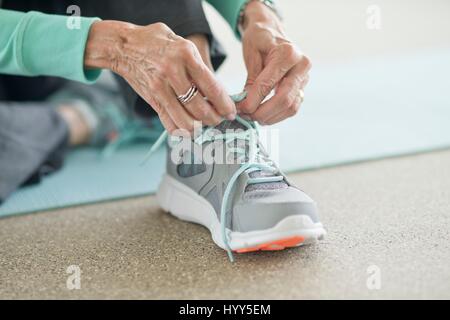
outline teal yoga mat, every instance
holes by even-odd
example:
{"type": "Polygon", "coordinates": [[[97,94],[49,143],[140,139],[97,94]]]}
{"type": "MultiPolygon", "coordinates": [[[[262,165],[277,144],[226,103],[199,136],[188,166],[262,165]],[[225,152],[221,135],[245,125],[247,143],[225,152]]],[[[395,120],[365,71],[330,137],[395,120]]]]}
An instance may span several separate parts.
{"type": "MultiPolygon", "coordinates": [[[[387,56],[363,59],[342,64],[316,67],[312,72],[305,103],[300,116],[276,126],[275,136],[279,135],[279,161],[282,168],[288,172],[419,152],[450,147],[450,48],[399,56],[387,56]]],[[[143,167],[139,164],[150,146],[136,145],[121,150],[108,159],[100,159],[97,150],[87,149],[72,151],[63,170],[44,180],[43,184],[19,190],[0,208],[0,216],[5,216],[149,194],[155,191],[163,173],[165,153],[162,149],[143,167]]],[[[229,88],[236,92],[241,89],[230,84],[229,88]]]]}

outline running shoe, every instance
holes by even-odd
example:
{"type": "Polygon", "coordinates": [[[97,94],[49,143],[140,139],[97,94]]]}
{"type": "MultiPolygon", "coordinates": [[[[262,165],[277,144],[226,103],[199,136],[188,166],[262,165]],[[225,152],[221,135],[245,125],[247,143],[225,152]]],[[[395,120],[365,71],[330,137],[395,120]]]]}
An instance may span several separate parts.
{"type": "MultiPolygon", "coordinates": [[[[233,252],[240,253],[281,250],[312,243],[322,239],[327,233],[318,218],[316,204],[308,195],[293,185],[270,158],[260,141],[256,124],[238,117],[233,121],[224,121],[218,127],[204,127],[200,135],[186,144],[186,139],[169,137],[167,152],[167,171],[158,190],[157,198],[161,207],[179,219],[203,225],[211,231],[213,242],[228,252],[230,258],[233,262],[233,252]]],[[[168,138],[166,133],[157,144],[168,138]]]]}

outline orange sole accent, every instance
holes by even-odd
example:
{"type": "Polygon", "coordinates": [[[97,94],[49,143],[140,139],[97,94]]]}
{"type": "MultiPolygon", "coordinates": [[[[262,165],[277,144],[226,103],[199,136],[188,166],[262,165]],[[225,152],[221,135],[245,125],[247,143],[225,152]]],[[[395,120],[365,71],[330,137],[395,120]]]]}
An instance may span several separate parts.
{"type": "Polygon", "coordinates": [[[299,236],[295,236],[286,239],[278,240],[263,244],[254,247],[241,249],[235,251],[235,252],[240,253],[245,253],[259,251],[276,251],[283,250],[287,248],[291,248],[297,246],[305,241],[304,237],[299,236]]]}

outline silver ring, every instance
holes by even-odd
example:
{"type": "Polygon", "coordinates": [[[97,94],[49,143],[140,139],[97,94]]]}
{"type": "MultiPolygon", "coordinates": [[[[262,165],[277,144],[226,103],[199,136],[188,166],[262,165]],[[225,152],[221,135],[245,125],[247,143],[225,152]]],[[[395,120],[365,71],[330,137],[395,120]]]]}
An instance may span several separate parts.
{"type": "Polygon", "coordinates": [[[193,84],[192,84],[188,91],[183,95],[181,95],[177,97],[178,101],[184,105],[188,103],[193,99],[195,98],[198,93],[198,88],[193,84]]]}

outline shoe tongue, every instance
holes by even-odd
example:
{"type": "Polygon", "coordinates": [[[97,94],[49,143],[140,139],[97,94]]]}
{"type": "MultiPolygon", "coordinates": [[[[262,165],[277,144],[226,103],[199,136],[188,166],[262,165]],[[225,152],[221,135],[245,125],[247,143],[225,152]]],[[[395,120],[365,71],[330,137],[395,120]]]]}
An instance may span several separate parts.
{"type": "Polygon", "coordinates": [[[247,130],[247,129],[244,125],[239,122],[235,120],[233,121],[224,121],[214,128],[217,130],[223,133],[226,133],[227,130],[247,130]]]}
{"type": "MultiPolygon", "coordinates": [[[[266,191],[284,189],[288,187],[288,184],[283,181],[278,182],[270,182],[254,184],[247,186],[245,192],[260,191],[266,191]]],[[[247,130],[247,127],[235,120],[236,121],[225,121],[214,128],[218,130],[223,133],[226,133],[227,130],[247,130]]],[[[265,171],[257,171],[249,174],[250,178],[257,178],[272,177],[275,175],[271,172],[265,171]]]]}

